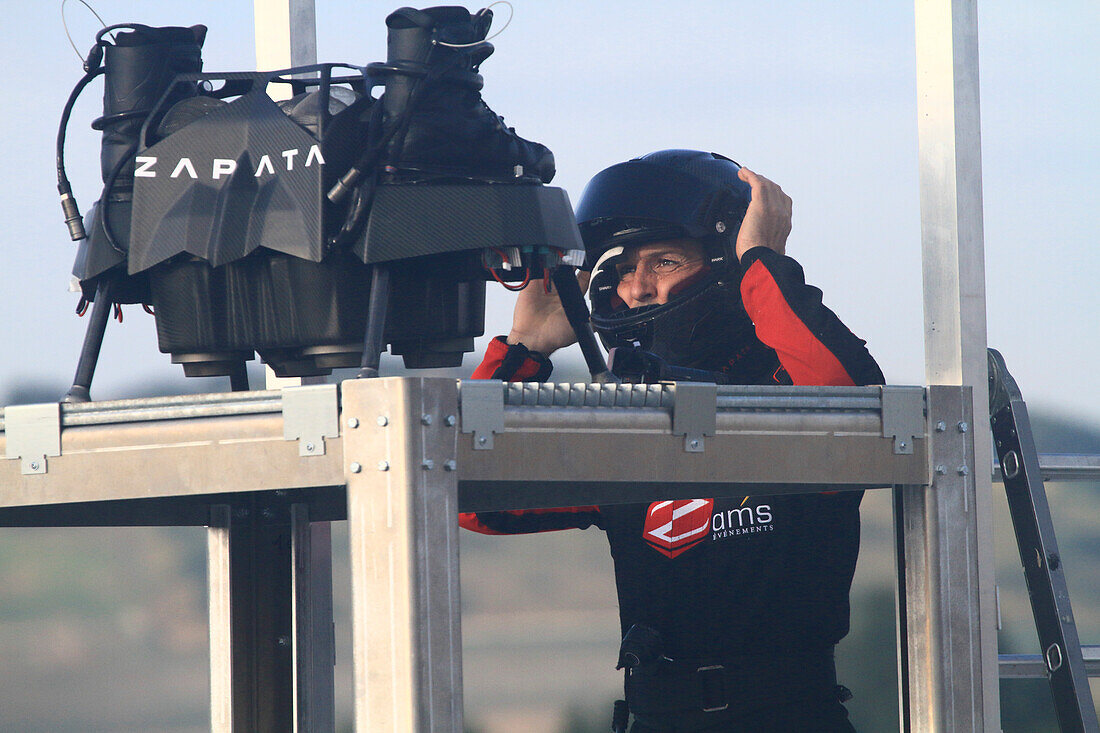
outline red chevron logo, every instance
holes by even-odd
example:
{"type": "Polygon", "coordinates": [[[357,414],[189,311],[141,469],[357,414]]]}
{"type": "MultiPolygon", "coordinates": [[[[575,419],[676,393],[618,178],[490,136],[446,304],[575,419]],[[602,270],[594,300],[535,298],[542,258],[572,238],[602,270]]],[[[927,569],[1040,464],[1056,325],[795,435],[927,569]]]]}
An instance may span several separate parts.
{"type": "Polygon", "coordinates": [[[689,499],[687,500],[665,501],[655,502],[649,506],[643,531],[643,537],[650,546],[670,558],[676,557],[707,538],[710,534],[713,509],[713,499],[689,499]]]}

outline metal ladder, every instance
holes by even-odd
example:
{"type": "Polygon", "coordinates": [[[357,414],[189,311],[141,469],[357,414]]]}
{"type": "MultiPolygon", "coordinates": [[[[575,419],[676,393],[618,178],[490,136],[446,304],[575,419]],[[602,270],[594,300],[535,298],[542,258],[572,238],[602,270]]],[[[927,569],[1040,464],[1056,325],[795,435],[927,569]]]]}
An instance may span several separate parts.
{"type": "Polygon", "coordinates": [[[1100,730],[1087,676],[1100,676],[1100,646],[1081,647],[1072,611],[1066,580],[1058,548],[1026,405],[1015,381],[1008,372],[1003,358],[995,349],[988,349],[990,419],[993,436],[1041,649],[1042,655],[1000,655],[1002,677],[1048,677],[1060,731],[1095,733],[1100,730]]]}

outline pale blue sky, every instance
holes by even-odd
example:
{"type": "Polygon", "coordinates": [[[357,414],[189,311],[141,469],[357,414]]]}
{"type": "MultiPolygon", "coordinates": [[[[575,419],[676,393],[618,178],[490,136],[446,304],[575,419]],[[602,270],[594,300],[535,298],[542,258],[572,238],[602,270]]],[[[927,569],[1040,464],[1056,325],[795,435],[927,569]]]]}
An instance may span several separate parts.
{"type": "MultiPolygon", "coordinates": [[[[558,184],[577,202],[587,177],[604,166],[657,148],[690,147],[719,151],[780,182],[795,201],[795,222],[788,248],[829,303],[870,346],[892,383],[924,382],[913,12],[910,2],[559,2],[515,0],[516,18],[495,43],[498,52],[483,65],[486,101],[523,135],[552,147],[558,163],[558,184]]],[[[979,4],[989,342],[1003,352],[1031,404],[1059,408],[1100,425],[1100,294],[1095,211],[1100,203],[1100,44],[1100,4],[1088,1],[1055,4],[1001,0],[979,4]]],[[[22,381],[67,390],[85,324],[72,314],[76,297],[66,291],[73,252],[56,202],[53,156],[57,121],[67,94],[82,72],[60,26],[59,3],[6,3],[4,16],[11,31],[1,53],[8,80],[1,126],[7,180],[0,181],[0,215],[6,224],[0,268],[0,396],[22,381]]],[[[251,2],[90,0],[107,22],[210,26],[203,57],[208,71],[255,68],[251,2]]],[[[157,350],[152,319],[129,307],[124,325],[111,323],[93,392],[97,398],[125,397],[134,384],[152,379],[183,381],[182,371],[157,350]]],[[[319,59],[363,64],[385,58],[384,16],[400,3],[318,1],[319,59]]],[[[85,93],[70,125],[67,161],[78,199],[86,209],[98,195],[98,136],[87,125],[99,112],[101,87],[98,81],[85,93]]],[[[512,296],[493,287],[486,324],[490,335],[508,330],[512,296]]],[[[79,48],[89,48],[97,25],[76,0],[66,6],[79,48]]],[[[472,370],[477,356],[467,355],[465,369],[472,370]]],[[[508,13],[498,6],[498,27],[508,13]]]]}

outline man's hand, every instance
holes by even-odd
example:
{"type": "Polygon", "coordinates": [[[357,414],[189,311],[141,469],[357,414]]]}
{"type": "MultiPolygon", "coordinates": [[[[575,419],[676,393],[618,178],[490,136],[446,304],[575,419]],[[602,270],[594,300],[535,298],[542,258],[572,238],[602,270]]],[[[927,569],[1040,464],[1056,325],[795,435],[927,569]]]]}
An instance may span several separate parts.
{"type": "MultiPolygon", "coordinates": [[[[547,293],[542,281],[533,281],[519,293],[514,312],[512,329],[506,339],[508,344],[523,343],[529,350],[539,352],[546,356],[575,342],[576,336],[563,310],[556,290],[551,287],[551,292],[547,293]]],[[[577,276],[582,292],[586,291],[591,273],[580,271],[577,276]]]]}
{"type": "Polygon", "coordinates": [[[764,246],[780,254],[784,254],[786,241],[792,227],[792,199],[781,190],[780,186],[742,166],[738,174],[739,178],[751,186],[751,200],[740,228],[735,247],[736,256],[740,259],[747,251],[755,247],[764,246]]]}

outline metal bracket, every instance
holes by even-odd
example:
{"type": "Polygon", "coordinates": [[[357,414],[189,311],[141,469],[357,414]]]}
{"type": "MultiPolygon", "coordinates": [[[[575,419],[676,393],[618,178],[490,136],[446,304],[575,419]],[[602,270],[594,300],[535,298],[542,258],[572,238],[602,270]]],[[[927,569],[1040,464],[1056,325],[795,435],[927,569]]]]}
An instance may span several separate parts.
{"type": "Polygon", "coordinates": [[[493,433],[504,433],[504,387],[500,380],[463,380],[460,384],[459,396],[460,400],[461,433],[473,433],[473,449],[478,450],[491,450],[493,446],[493,433]]]}
{"type": "Polygon", "coordinates": [[[47,474],[47,456],[61,456],[60,429],[60,405],[56,403],[39,404],[10,406],[5,409],[6,457],[10,459],[21,459],[21,474],[47,474]]]}
{"type": "Polygon", "coordinates": [[[672,414],[673,421],[672,432],[677,435],[684,435],[684,452],[704,452],[704,435],[715,435],[716,427],[717,397],[717,384],[678,382],[673,385],[674,398],[672,414]]]}
{"type": "Polygon", "coordinates": [[[912,455],[914,451],[914,438],[925,436],[925,388],[904,386],[899,387],[881,386],[882,401],[881,416],[882,414],[883,437],[894,438],[894,453],[900,455],[912,455]]]}
{"type": "Polygon", "coordinates": [[[319,456],[325,454],[325,438],[339,437],[339,419],[337,386],[333,384],[322,384],[287,388],[282,389],[282,410],[284,425],[284,439],[290,441],[299,440],[299,456],[319,456]]]}

